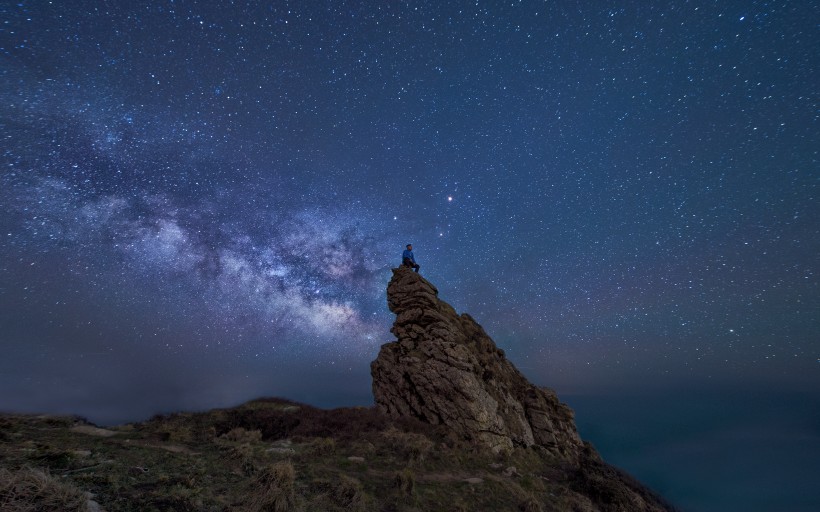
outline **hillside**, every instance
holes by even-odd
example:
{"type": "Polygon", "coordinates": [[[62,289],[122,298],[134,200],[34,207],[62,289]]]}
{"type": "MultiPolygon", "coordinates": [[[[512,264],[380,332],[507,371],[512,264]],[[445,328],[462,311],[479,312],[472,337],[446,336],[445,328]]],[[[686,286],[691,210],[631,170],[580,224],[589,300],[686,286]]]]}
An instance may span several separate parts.
{"type": "Polygon", "coordinates": [[[451,432],[410,419],[395,421],[373,408],[319,409],[283,400],[261,398],[235,408],[155,417],[146,422],[102,429],[74,417],[4,415],[0,421],[0,458],[6,472],[0,474],[0,510],[29,510],[22,503],[50,500],[54,503],[36,510],[85,510],[89,499],[108,511],[260,510],[353,511],[475,510],[497,511],[632,510],[633,492],[650,504],[661,501],[626,475],[602,463],[591,450],[582,466],[574,467],[532,449],[516,448],[509,453],[494,455],[454,436],[451,432]],[[49,479],[22,468],[46,471],[49,479]]]}
{"type": "Polygon", "coordinates": [[[575,428],[574,413],[549,390],[529,383],[471,316],[457,314],[450,305],[439,299],[436,287],[408,269],[395,269],[388,290],[388,306],[398,315],[392,330],[398,340],[385,344],[371,367],[376,407],[323,410],[282,399],[258,399],[233,408],[153,417],[149,421],[102,429],[79,418],[12,415],[0,416],[0,510],[7,511],[325,511],[553,511],[604,512],[665,511],[674,509],[628,475],[604,463],[591,445],[582,441],[575,428]]]}

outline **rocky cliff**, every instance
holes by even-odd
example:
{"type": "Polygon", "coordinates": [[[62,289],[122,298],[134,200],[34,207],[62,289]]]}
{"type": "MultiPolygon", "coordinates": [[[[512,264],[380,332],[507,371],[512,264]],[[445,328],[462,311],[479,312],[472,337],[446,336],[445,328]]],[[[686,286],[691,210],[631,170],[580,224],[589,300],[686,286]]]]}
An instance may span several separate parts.
{"type": "Polygon", "coordinates": [[[571,462],[577,463],[583,446],[574,424],[573,411],[559,401],[553,391],[533,385],[519,372],[478,323],[466,314],[458,315],[450,305],[439,298],[436,287],[418,274],[403,267],[394,270],[387,290],[388,306],[397,316],[391,331],[398,340],[383,345],[377,358],[371,365],[375,403],[392,417],[411,416],[432,424],[442,424],[466,439],[473,440],[497,452],[518,446],[543,448],[571,462]]]}
{"type": "MultiPolygon", "coordinates": [[[[536,510],[594,512],[658,512],[676,510],[655,494],[623,472],[605,463],[591,445],[581,440],[575,427],[573,410],[559,401],[554,391],[533,385],[519,372],[478,323],[466,314],[458,315],[450,305],[439,298],[437,288],[424,278],[406,268],[396,268],[387,290],[388,306],[397,316],[391,331],[398,340],[383,345],[376,359],[370,364],[376,406],[392,418],[416,418],[426,423],[440,426],[464,440],[483,446],[501,460],[522,460],[522,448],[533,448],[544,467],[538,476],[559,485],[555,490],[518,506],[517,510],[536,510]]],[[[496,507],[480,510],[502,510],[496,507]]]]}

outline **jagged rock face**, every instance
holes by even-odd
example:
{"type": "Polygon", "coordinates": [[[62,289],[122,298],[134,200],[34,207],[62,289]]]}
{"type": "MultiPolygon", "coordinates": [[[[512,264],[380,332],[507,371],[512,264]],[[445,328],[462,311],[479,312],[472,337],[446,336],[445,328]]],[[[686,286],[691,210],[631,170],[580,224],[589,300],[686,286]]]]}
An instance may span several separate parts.
{"type": "Polygon", "coordinates": [[[378,406],[392,416],[413,416],[433,424],[443,424],[465,438],[474,440],[498,451],[517,446],[540,446],[571,461],[577,461],[583,446],[574,424],[574,413],[569,407],[559,402],[553,391],[532,385],[505,357],[503,352],[474,320],[467,314],[458,315],[450,305],[439,299],[436,287],[419,275],[407,268],[393,269],[393,276],[387,290],[389,308],[397,317],[392,329],[397,341],[383,345],[376,360],[371,363],[374,396],[378,406]]]}

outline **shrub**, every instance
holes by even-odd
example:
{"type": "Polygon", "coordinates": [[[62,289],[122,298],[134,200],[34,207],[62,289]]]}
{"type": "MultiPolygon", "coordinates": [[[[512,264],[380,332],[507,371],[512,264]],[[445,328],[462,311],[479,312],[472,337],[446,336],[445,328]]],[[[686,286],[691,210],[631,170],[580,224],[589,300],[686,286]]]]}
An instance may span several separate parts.
{"type": "Polygon", "coordinates": [[[179,421],[174,420],[170,420],[165,423],[159,425],[154,432],[158,439],[169,442],[178,443],[189,443],[195,440],[194,432],[191,427],[179,421]]]}
{"type": "Polygon", "coordinates": [[[394,479],[394,482],[396,486],[404,496],[409,496],[413,494],[415,487],[415,475],[411,469],[406,468],[397,473],[394,479]]]}
{"type": "Polygon", "coordinates": [[[238,445],[230,446],[227,450],[228,455],[235,460],[241,461],[252,458],[253,454],[253,449],[250,445],[246,444],[240,444],[238,445]]]}
{"type": "Polygon", "coordinates": [[[238,408],[227,411],[224,417],[216,421],[214,426],[217,433],[226,433],[238,427],[248,431],[258,430],[261,434],[261,438],[270,441],[291,437],[294,431],[300,422],[300,418],[295,415],[293,411],[283,411],[281,407],[260,408],[238,408]]]}
{"type": "Polygon", "coordinates": [[[433,442],[426,436],[422,434],[403,432],[391,427],[382,433],[383,438],[393,447],[399,450],[410,462],[419,461],[423,461],[426,456],[433,448],[433,442]]]}
{"type": "Polygon", "coordinates": [[[256,490],[250,497],[248,509],[253,512],[289,512],[297,509],[294,490],[295,472],[291,462],[279,462],[264,469],[257,474],[256,481],[256,490]]]}
{"type": "Polygon", "coordinates": [[[339,484],[334,489],[332,493],[332,501],[347,510],[361,510],[365,505],[365,498],[361,483],[357,480],[342,474],[339,484]]]}
{"type": "Polygon", "coordinates": [[[17,431],[17,424],[9,418],[4,418],[0,417],[0,442],[10,441],[12,436],[10,434],[17,431]]]}
{"type": "Polygon", "coordinates": [[[237,427],[222,435],[221,437],[229,441],[251,443],[260,441],[262,437],[262,434],[260,430],[247,430],[241,427],[237,427]]]}
{"type": "Polygon", "coordinates": [[[65,469],[70,467],[76,458],[74,452],[43,443],[36,443],[36,451],[30,455],[30,459],[37,465],[57,469],[65,469]]]}
{"type": "Polygon", "coordinates": [[[333,438],[321,437],[313,440],[310,445],[310,451],[317,455],[329,455],[335,453],[336,449],[336,443],[333,438]]]}
{"type": "Polygon", "coordinates": [[[87,497],[84,492],[69,484],[59,481],[46,472],[37,469],[25,468],[12,472],[0,467],[0,510],[7,512],[27,512],[31,511],[46,512],[67,512],[72,511],[85,512],[89,510],[87,497]]]}
{"type": "Polygon", "coordinates": [[[544,512],[541,503],[532,495],[528,495],[519,505],[519,510],[522,512],[544,512]]]}

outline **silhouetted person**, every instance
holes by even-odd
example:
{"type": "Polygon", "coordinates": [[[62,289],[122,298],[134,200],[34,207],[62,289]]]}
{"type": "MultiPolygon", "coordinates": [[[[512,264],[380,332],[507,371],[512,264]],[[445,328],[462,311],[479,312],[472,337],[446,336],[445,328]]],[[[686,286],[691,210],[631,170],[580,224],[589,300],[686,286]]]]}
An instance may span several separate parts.
{"type": "Polygon", "coordinates": [[[402,257],[402,265],[412,268],[418,273],[420,266],[416,262],[412,250],[412,244],[407,244],[406,248],[403,252],[402,257]]]}

